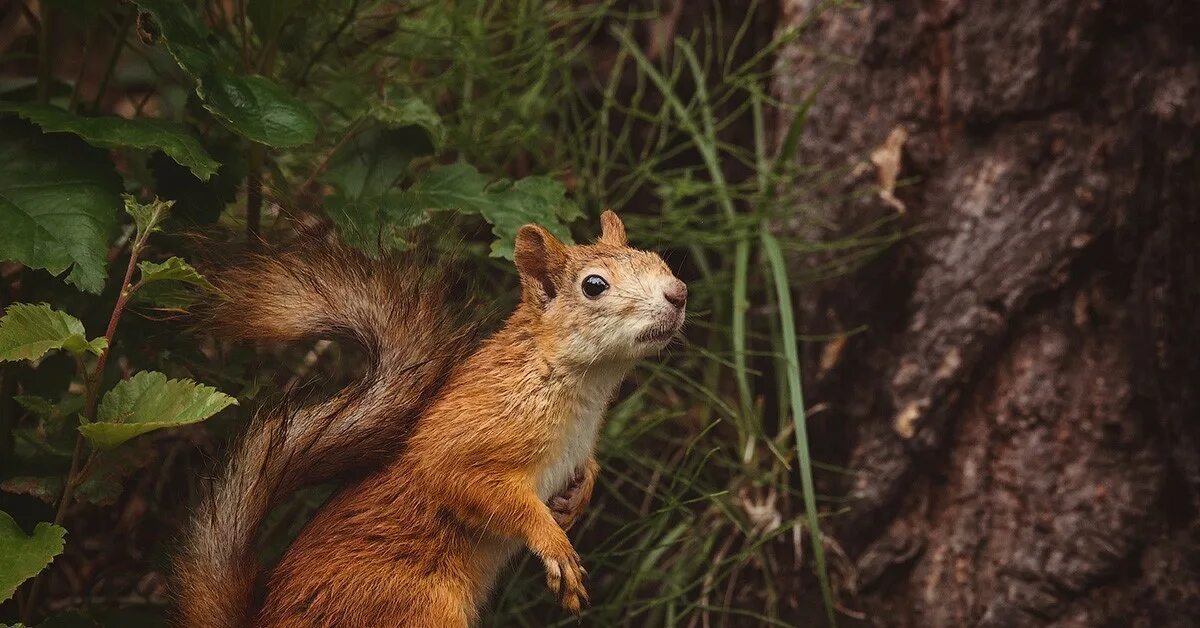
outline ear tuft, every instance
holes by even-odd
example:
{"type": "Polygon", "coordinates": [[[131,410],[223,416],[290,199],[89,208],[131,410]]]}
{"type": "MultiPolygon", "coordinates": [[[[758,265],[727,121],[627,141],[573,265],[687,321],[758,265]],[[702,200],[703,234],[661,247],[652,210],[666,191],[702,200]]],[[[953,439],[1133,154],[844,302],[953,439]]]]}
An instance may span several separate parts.
{"type": "Polygon", "coordinates": [[[528,224],[521,227],[516,237],[514,248],[514,260],[521,279],[523,300],[530,300],[544,307],[556,296],[555,277],[566,262],[566,246],[545,228],[534,224],[528,224]]]}
{"type": "Polygon", "coordinates": [[[601,215],[601,221],[602,233],[599,239],[600,242],[611,246],[624,247],[628,245],[625,228],[623,223],[616,213],[611,210],[605,210],[601,215]]]}

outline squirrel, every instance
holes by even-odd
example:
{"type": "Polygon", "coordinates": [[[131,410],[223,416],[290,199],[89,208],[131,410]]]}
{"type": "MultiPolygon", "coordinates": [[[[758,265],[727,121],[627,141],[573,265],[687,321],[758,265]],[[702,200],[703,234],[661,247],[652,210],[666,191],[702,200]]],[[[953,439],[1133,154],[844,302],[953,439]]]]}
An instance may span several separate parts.
{"type": "Polygon", "coordinates": [[[521,285],[521,301],[500,330],[470,351],[472,333],[450,323],[439,289],[421,280],[421,271],[390,259],[374,260],[336,245],[283,254],[261,255],[214,278],[222,297],[214,307],[214,324],[236,338],[282,340],[331,333],[347,334],[366,347],[369,365],[364,379],[326,402],[295,410],[282,409],[253,424],[194,516],[176,567],[180,624],[199,627],[400,626],[411,628],[467,627],[475,624],[503,567],[525,546],[543,562],[547,585],[567,611],[577,615],[588,600],[581,561],[566,533],[589,502],[599,469],[593,453],[603,416],[621,381],[638,361],[665,348],[685,319],[687,287],[657,254],[629,247],[623,222],[610,210],[601,214],[601,236],[593,244],[567,245],[539,225],[524,225],[515,237],[514,258],[521,285]],[[265,596],[256,596],[255,531],[272,506],[295,487],[356,473],[360,475],[328,500],[294,540],[267,579],[265,596]]]}

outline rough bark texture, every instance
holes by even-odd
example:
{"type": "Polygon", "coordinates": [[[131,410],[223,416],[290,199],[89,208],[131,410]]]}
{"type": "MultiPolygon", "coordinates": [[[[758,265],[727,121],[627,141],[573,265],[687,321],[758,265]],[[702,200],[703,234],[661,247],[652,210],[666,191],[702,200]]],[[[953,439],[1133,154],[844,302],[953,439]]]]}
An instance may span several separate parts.
{"type": "MultiPolygon", "coordinates": [[[[861,607],[878,626],[1190,626],[1200,619],[1200,390],[1200,35],[1200,5],[1189,1],[1051,0],[868,0],[855,7],[823,11],[799,42],[780,53],[777,91],[794,101],[821,84],[797,159],[806,164],[851,171],[900,124],[908,131],[897,194],[908,209],[896,222],[913,233],[874,263],[807,293],[804,325],[812,334],[867,323],[870,331],[850,338],[833,368],[817,368],[820,347],[811,348],[814,400],[833,407],[815,446],[820,457],[843,460],[858,473],[847,489],[855,499],[852,512],[835,520],[836,534],[855,562],[859,597],[846,604],[861,607]]],[[[825,205],[826,216],[847,232],[897,211],[879,199],[825,205]]],[[[816,1],[783,0],[782,21],[797,24],[815,17],[816,1]]],[[[847,188],[873,179],[861,169],[838,184],[847,188]]]]}

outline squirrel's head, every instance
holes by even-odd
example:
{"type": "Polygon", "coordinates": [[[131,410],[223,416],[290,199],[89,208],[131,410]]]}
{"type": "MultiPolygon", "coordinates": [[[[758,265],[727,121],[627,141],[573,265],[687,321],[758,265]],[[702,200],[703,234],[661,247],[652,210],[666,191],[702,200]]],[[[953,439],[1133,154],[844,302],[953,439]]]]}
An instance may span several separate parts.
{"type": "Polygon", "coordinates": [[[539,339],[552,344],[547,347],[559,361],[583,365],[635,361],[666,346],[684,322],[687,293],[687,285],[677,278],[657,254],[630,248],[623,223],[613,211],[606,211],[601,215],[602,235],[594,244],[566,245],[544,228],[532,224],[521,227],[515,242],[515,262],[520,275],[524,307],[534,312],[539,339]]]}

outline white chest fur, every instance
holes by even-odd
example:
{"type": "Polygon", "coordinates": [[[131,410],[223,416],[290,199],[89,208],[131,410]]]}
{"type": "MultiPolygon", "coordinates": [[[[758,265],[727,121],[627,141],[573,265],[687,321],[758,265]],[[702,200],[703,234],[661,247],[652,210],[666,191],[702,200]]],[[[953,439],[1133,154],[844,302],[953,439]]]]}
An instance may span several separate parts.
{"type": "Polygon", "coordinates": [[[605,372],[595,374],[585,380],[575,403],[570,405],[567,414],[561,422],[557,442],[550,452],[538,477],[537,490],[539,497],[544,501],[562,490],[592,454],[603,419],[612,396],[624,373],[620,372],[605,372]]]}

